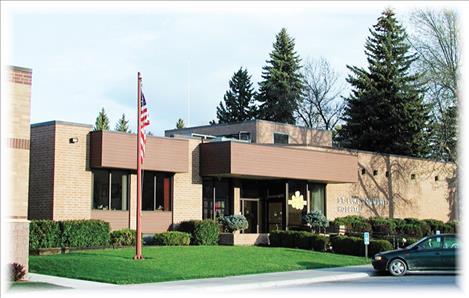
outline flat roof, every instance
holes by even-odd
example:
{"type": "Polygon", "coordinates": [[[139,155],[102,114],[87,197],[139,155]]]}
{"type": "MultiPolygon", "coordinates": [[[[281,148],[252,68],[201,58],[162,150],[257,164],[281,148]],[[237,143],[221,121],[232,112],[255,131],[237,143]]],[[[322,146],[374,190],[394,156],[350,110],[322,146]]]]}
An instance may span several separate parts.
{"type": "Polygon", "coordinates": [[[31,124],[31,127],[49,126],[52,125],[64,125],[75,126],[92,128],[94,126],[92,125],[80,123],[71,122],[55,120],[51,120],[53,121],[49,121],[31,124]]]}

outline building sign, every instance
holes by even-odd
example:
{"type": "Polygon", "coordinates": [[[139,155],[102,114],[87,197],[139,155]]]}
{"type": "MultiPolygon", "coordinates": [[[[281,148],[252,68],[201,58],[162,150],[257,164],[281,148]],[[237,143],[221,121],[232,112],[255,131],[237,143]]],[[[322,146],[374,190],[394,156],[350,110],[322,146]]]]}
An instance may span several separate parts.
{"type": "Polygon", "coordinates": [[[386,199],[380,198],[361,198],[357,196],[353,196],[349,198],[347,197],[338,197],[336,201],[337,205],[337,212],[342,213],[360,213],[362,210],[364,205],[377,207],[382,206],[384,207],[389,205],[389,203],[386,199]]]}
{"type": "Polygon", "coordinates": [[[307,203],[304,199],[303,195],[300,194],[300,191],[297,191],[293,194],[295,195],[292,195],[290,200],[288,200],[288,204],[294,208],[300,210],[302,210],[307,204],[307,203]]]}

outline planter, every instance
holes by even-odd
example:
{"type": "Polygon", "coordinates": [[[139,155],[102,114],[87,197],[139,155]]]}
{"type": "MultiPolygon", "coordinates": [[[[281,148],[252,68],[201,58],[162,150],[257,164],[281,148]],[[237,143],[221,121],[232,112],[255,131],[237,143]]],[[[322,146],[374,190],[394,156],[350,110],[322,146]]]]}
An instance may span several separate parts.
{"type": "Polygon", "coordinates": [[[30,255],[42,256],[46,255],[50,255],[61,254],[62,252],[62,248],[42,248],[38,249],[30,249],[29,252],[30,255]]]}
{"type": "Polygon", "coordinates": [[[219,244],[222,245],[268,245],[268,233],[247,233],[243,234],[239,233],[221,233],[219,237],[219,244]]]}

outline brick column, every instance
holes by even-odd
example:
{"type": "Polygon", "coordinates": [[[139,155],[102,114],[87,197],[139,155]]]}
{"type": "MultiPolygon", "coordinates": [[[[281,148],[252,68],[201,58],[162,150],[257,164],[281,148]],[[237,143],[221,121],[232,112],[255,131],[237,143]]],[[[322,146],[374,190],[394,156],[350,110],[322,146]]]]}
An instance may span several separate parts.
{"type": "Polygon", "coordinates": [[[130,177],[130,193],[129,212],[129,228],[132,229],[136,229],[136,210],[137,196],[136,192],[137,182],[137,175],[135,174],[131,174],[130,177]]]}

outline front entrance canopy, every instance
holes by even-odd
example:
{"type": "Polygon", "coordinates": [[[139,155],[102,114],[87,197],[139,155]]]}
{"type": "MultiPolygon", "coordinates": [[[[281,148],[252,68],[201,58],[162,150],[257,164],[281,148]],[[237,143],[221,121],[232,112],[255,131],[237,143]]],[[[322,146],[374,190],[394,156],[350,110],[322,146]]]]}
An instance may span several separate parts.
{"type": "Polygon", "coordinates": [[[355,183],[358,179],[358,161],[356,155],[349,153],[330,152],[296,148],[285,146],[263,145],[226,141],[228,142],[216,142],[204,143],[200,145],[200,176],[244,177],[263,178],[280,178],[319,181],[327,183],[355,183]]]}

